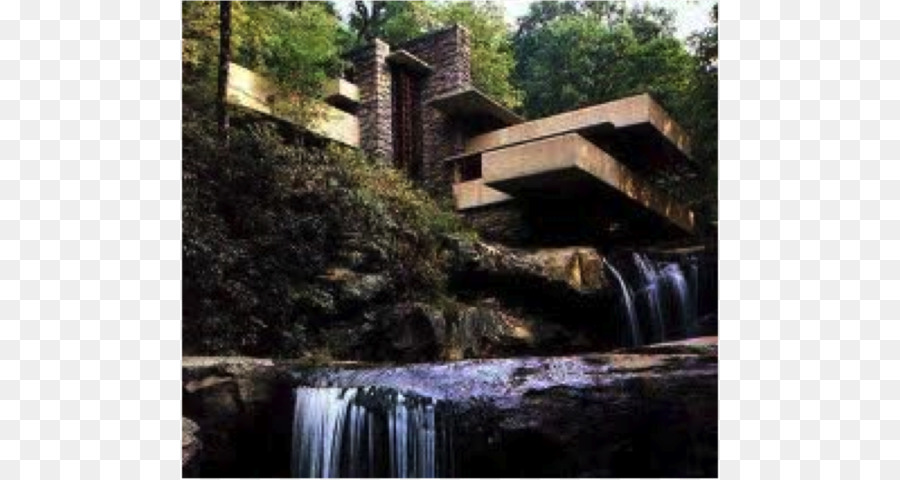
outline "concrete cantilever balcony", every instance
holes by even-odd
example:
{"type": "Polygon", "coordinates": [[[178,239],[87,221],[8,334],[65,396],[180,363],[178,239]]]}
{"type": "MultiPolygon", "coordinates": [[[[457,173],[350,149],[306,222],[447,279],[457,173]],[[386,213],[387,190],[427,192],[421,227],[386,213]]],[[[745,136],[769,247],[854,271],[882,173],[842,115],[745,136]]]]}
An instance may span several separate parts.
{"type": "Polygon", "coordinates": [[[660,191],[594,144],[575,132],[489,151],[482,154],[482,181],[485,186],[519,199],[558,201],[589,202],[618,212],[626,217],[646,217],[648,213],[655,221],[690,234],[694,232],[695,222],[693,212],[666,194],[660,191]]]}
{"type": "Polygon", "coordinates": [[[235,63],[229,63],[227,94],[227,102],[291,123],[315,135],[353,147],[360,147],[360,123],[356,116],[332,105],[340,105],[349,109],[354,108],[359,101],[358,87],[346,81],[335,79],[325,85],[326,101],[314,100],[310,106],[315,114],[313,118],[305,119],[299,118],[292,110],[295,95],[280,91],[274,83],[265,77],[235,63]]]}
{"type": "Polygon", "coordinates": [[[690,139],[686,133],[650,95],[642,94],[497,129],[471,138],[467,142],[464,153],[468,155],[475,155],[506,147],[569,133],[577,133],[600,146],[630,168],[640,173],[684,168],[690,156],[690,139]]]}

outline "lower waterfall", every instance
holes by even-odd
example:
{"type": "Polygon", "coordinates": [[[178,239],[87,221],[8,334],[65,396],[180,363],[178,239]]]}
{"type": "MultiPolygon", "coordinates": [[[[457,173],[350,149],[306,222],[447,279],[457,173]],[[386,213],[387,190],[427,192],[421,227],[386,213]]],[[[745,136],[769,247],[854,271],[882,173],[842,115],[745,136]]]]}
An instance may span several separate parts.
{"type": "Polygon", "coordinates": [[[300,387],[295,390],[295,405],[292,454],[292,475],[299,478],[355,478],[364,477],[425,478],[452,476],[451,436],[448,426],[449,417],[443,414],[442,405],[433,399],[404,394],[392,389],[371,387],[351,388],[318,388],[300,387]]]}

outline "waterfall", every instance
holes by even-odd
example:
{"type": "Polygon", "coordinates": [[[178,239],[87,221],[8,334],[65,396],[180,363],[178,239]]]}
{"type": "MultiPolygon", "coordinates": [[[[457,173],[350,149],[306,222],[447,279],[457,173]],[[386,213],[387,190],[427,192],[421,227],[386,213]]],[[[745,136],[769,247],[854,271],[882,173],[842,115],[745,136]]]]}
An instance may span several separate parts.
{"type": "Polygon", "coordinates": [[[390,389],[370,387],[356,388],[316,388],[300,387],[295,390],[295,411],[293,431],[292,476],[303,478],[324,478],[357,477],[430,478],[449,475],[452,469],[449,452],[447,420],[440,413],[440,405],[432,399],[404,394],[390,389]]]}
{"type": "Polygon", "coordinates": [[[660,294],[661,286],[659,280],[660,277],[654,265],[646,255],[633,253],[634,262],[638,269],[641,279],[641,285],[639,291],[642,295],[646,309],[646,313],[649,318],[651,327],[654,333],[653,338],[658,341],[664,341],[666,338],[665,317],[662,310],[660,298],[660,294]]]}
{"type": "Polygon", "coordinates": [[[630,334],[630,338],[632,346],[640,346],[642,342],[639,329],[637,316],[633,297],[629,288],[623,279],[620,273],[616,270],[612,264],[605,260],[604,263],[617,280],[620,290],[630,334]]]}
{"type": "Polygon", "coordinates": [[[671,294],[670,298],[672,302],[676,304],[679,318],[685,336],[690,336],[696,333],[696,301],[695,297],[692,293],[696,288],[691,289],[689,286],[682,269],[678,263],[672,263],[664,266],[661,272],[661,278],[665,281],[665,286],[671,294]]]}
{"type": "Polygon", "coordinates": [[[633,345],[641,345],[640,332],[647,333],[646,342],[658,342],[695,336],[698,332],[699,303],[698,266],[698,258],[688,255],[655,259],[645,253],[634,252],[620,258],[617,269],[610,261],[605,262],[615,280],[625,306],[625,319],[628,323],[633,345]]]}

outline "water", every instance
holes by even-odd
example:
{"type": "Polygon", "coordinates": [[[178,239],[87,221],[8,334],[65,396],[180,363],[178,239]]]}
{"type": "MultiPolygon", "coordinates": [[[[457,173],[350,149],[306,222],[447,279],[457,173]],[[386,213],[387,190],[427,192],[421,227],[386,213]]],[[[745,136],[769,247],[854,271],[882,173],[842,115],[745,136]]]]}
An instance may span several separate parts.
{"type": "Polygon", "coordinates": [[[640,282],[638,291],[643,299],[643,304],[645,308],[645,315],[649,320],[649,325],[652,330],[652,339],[658,341],[664,341],[666,337],[665,319],[661,304],[661,288],[660,277],[655,266],[646,255],[633,253],[633,260],[640,275],[640,282]]]}
{"type": "Polygon", "coordinates": [[[450,433],[447,419],[442,413],[440,403],[429,398],[407,395],[391,389],[370,387],[358,388],[314,388],[300,387],[295,390],[295,407],[292,456],[292,475],[301,478],[382,477],[405,478],[431,478],[450,475],[452,471],[450,433]]]}
{"type": "Polygon", "coordinates": [[[633,296],[630,289],[623,279],[621,275],[610,262],[604,260],[607,267],[617,280],[625,312],[625,317],[628,324],[630,336],[629,338],[632,346],[641,346],[641,338],[633,296]]]}
{"type": "Polygon", "coordinates": [[[698,334],[698,266],[696,257],[688,255],[673,259],[654,259],[644,253],[633,252],[630,256],[626,256],[616,265],[608,261],[605,264],[616,281],[624,309],[624,317],[629,335],[628,344],[632,346],[639,346],[644,343],[652,343],[692,337],[698,334]]]}

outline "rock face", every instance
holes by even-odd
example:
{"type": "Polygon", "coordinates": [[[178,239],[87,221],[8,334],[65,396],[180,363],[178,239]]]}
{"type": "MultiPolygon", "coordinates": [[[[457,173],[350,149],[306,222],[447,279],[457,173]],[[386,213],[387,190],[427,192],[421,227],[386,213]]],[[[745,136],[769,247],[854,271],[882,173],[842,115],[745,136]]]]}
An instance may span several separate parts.
{"type": "Polygon", "coordinates": [[[182,418],[182,461],[183,467],[187,472],[194,471],[196,462],[191,461],[195,458],[202,447],[202,443],[198,437],[199,426],[194,422],[186,418],[182,418]]]}
{"type": "Polygon", "coordinates": [[[602,266],[603,257],[592,247],[576,247],[533,249],[516,249],[480,242],[454,241],[454,271],[457,278],[469,280],[479,277],[501,283],[514,282],[522,286],[528,286],[562,291],[570,289],[583,294],[597,293],[609,285],[602,266]]]}
{"type": "Polygon", "coordinates": [[[605,354],[484,360],[374,368],[349,365],[311,368],[285,362],[204,359],[185,361],[185,415],[197,420],[204,446],[200,456],[202,476],[288,476],[291,417],[290,395],[297,385],[351,387],[375,385],[445,401],[454,409],[455,477],[679,476],[716,476],[717,455],[717,352],[714,338],[667,344],[605,354]]]}
{"type": "Polygon", "coordinates": [[[614,336],[605,334],[603,319],[610,320],[610,305],[613,300],[600,254],[593,248],[583,247],[531,250],[510,249],[479,242],[449,239],[452,275],[450,289],[455,296],[438,300],[381,304],[377,302],[389,285],[382,277],[372,274],[361,274],[345,269],[332,269],[325,280],[332,286],[330,297],[337,311],[357,310],[357,314],[319,326],[317,344],[323,346],[331,358],[351,360],[406,362],[496,357],[533,354],[556,354],[613,348],[602,342],[614,336]]]}
{"type": "MultiPolygon", "coordinates": [[[[515,249],[478,242],[458,242],[453,249],[451,286],[462,302],[478,305],[490,305],[492,309],[522,319],[532,333],[531,348],[518,348],[514,354],[555,354],[602,350],[615,347],[609,340],[615,338],[612,312],[615,301],[614,291],[603,267],[603,256],[594,248],[580,247],[533,249],[515,249]]],[[[464,358],[484,358],[492,355],[479,355],[475,353],[464,358]]]]}
{"type": "Polygon", "coordinates": [[[183,415],[193,420],[183,421],[183,474],[187,476],[210,477],[270,477],[287,475],[291,433],[289,418],[293,409],[291,394],[292,381],[284,364],[276,365],[273,361],[231,357],[221,358],[195,358],[183,360],[183,415]]]}

